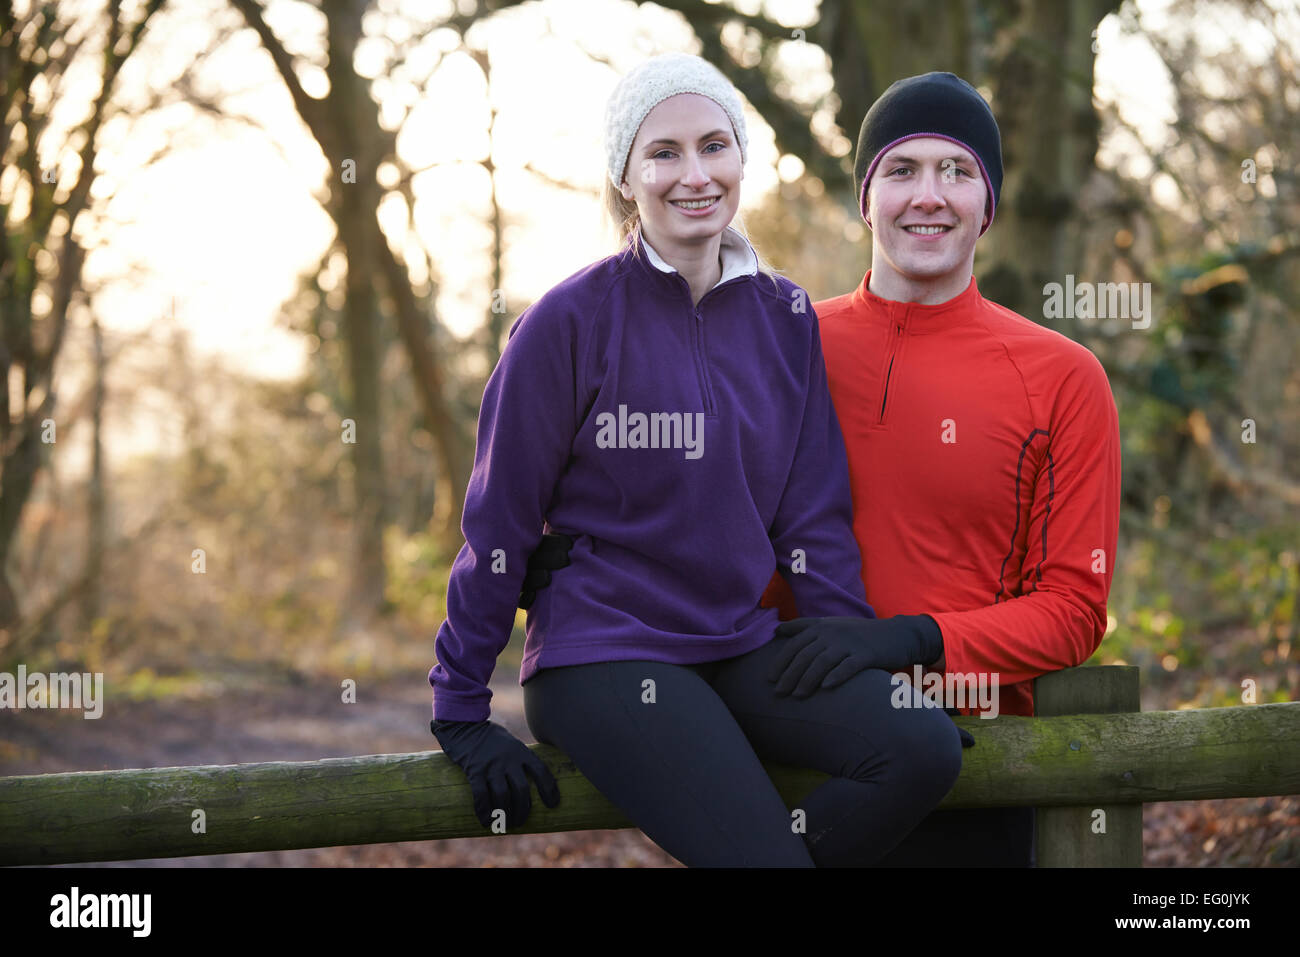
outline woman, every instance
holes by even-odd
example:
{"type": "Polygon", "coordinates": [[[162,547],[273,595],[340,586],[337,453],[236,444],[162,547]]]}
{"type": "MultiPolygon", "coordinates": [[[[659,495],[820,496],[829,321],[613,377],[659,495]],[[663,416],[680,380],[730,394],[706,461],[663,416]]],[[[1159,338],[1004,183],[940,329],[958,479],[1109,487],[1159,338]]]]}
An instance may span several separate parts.
{"type": "Polygon", "coordinates": [[[891,677],[880,669],[862,671],[836,687],[788,696],[767,679],[790,639],[775,639],[777,612],[758,603],[775,567],[786,573],[804,615],[874,617],[862,588],[843,440],[830,400],[815,316],[802,289],[763,267],[748,240],[729,225],[737,210],[747,142],[740,97],[719,71],[695,56],[672,54],[651,59],[622,78],[606,109],[607,205],[625,235],[623,249],[560,282],[520,316],[484,394],[463,523],[466,540],[448,581],[447,618],[437,637],[432,732],[472,782],[477,816],[489,828],[495,812],[517,828],[530,811],[529,776],[549,807],[559,802],[553,777],[525,745],[489,719],[488,679],[509,636],[528,556],[546,530],[571,537],[570,566],[537,596],[529,611],[521,680],[531,733],[565,752],[590,781],[660,846],[688,865],[804,866],[872,863],[899,842],[947,793],[961,768],[959,734],[942,710],[890,706],[891,677]],[[825,770],[831,777],[789,812],[759,760],[825,770]]]}

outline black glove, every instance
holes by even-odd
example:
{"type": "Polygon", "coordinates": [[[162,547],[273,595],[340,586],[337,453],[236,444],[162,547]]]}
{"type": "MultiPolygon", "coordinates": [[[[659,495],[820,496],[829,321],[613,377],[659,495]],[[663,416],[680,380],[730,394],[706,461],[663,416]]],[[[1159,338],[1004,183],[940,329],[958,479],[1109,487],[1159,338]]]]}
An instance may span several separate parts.
{"type": "Polygon", "coordinates": [[[471,787],[475,815],[485,828],[492,827],[492,812],[496,809],[505,809],[507,827],[520,827],[525,823],[532,806],[529,777],[535,782],[540,796],[548,807],[553,808],[559,804],[559,790],[552,774],[545,764],[518,739],[502,726],[490,721],[470,722],[442,721],[435,719],[430,722],[430,728],[449,758],[465,772],[471,787]]]}
{"type": "Polygon", "coordinates": [[[551,581],[551,571],[570,566],[569,552],[574,544],[573,539],[562,533],[545,533],[538,546],[529,557],[518,603],[519,608],[527,610],[534,601],[537,591],[548,586],[551,581]]]}
{"type": "MultiPolygon", "coordinates": [[[[975,746],[975,741],[972,735],[966,730],[954,725],[957,730],[961,740],[961,744],[962,748],[969,748],[975,746]]],[[[960,711],[955,708],[944,708],[945,712],[951,717],[960,716],[960,711]]]]}
{"type": "Polygon", "coordinates": [[[768,681],[777,682],[776,694],[807,698],[819,688],[832,689],[863,670],[874,667],[895,673],[916,664],[930,665],[943,654],[942,634],[936,622],[926,614],[875,619],[846,617],[802,618],[780,623],[775,637],[789,639],[770,671],[768,681]]]}

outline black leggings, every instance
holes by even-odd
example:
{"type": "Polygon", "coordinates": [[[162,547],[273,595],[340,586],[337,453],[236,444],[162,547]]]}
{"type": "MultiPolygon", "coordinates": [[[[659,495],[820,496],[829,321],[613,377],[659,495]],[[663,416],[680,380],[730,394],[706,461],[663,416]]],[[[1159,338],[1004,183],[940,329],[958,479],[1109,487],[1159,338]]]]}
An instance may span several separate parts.
{"type": "Polygon", "coordinates": [[[869,668],[833,690],[820,690],[805,700],[776,696],[766,674],[784,639],[773,639],[758,649],[730,659],[688,666],[637,660],[548,668],[537,672],[524,686],[526,719],[533,736],[564,751],[592,784],[658,845],[688,866],[863,866],[878,862],[932,811],[953,786],[962,764],[960,738],[950,718],[940,709],[923,707],[922,695],[905,686],[914,706],[900,709],[890,705],[896,690],[887,672],[869,668]],[[808,794],[793,812],[787,809],[759,760],[823,771],[832,777],[808,794]]]}

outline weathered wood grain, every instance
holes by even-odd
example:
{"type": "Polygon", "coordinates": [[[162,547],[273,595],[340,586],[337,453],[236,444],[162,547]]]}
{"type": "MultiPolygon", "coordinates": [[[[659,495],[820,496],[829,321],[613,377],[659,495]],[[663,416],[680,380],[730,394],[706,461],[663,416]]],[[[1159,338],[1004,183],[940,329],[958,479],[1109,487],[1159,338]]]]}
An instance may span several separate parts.
{"type": "MultiPolygon", "coordinates": [[[[120,860],[493,835],[473,817],[469,789],[463,774],[439,751],[292,762],[51,774],[0,778],[0,865],[120,860]],[[206,833],[192,833],[194,810],[206,815],[206,833]]],[[[941,807],[1020,806],[1088,806],[1300,793],[1300,706],[1299,702],[1171,712],[956,719],[977,737],[977,747],[964,751],[961,777],[941,807]]],[[[556,809],[547,809],[534,794],[534,809],[522,833],[626,827],[631,825],[554,747],[532,746],[556,774],[563,798],[556,809]]],[[[826,776],[817,772],[768,766],[791,808],[826,776]]]]}

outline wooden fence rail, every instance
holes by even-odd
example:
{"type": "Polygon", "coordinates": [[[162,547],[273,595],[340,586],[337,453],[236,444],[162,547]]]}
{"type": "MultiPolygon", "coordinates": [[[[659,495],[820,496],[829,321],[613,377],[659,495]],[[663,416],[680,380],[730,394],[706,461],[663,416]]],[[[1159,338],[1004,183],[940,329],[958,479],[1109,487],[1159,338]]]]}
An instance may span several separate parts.
{"type": "MultiPolygon", "coordinates": [[[[292,762],[66,773],[0,778],[0,865],[14,865],[123,860],[481,836],[491,836],[473,816],[468,785],[461,771],[439,751],[292,762]]],[[[1038,679],[1038,712],[1075,711],[1052,716],[955,719],[977,737],[977,747],[963,751],[963,771],[941,807],[1038,806],[1039,865],[1140,864],[1142,802],[1300,794],[1300,702],[1166,712],[1076,713],[1128,707],[1117,687],[1136,684],[1136,669],[1083,668],[1038,679]],[[1105,811],[1105,832],[1097,831],[1098,809],[1105,811]]],[[[552,768],[561,792],[560,806],[548,810],[536,797],[527,825],[512,834],[632,827],[558,749],[536,744],[532,748],[552,768]]],[[[768,770],[791,809],[827,776],[818,772],[768,765],[768,770]]]]}

